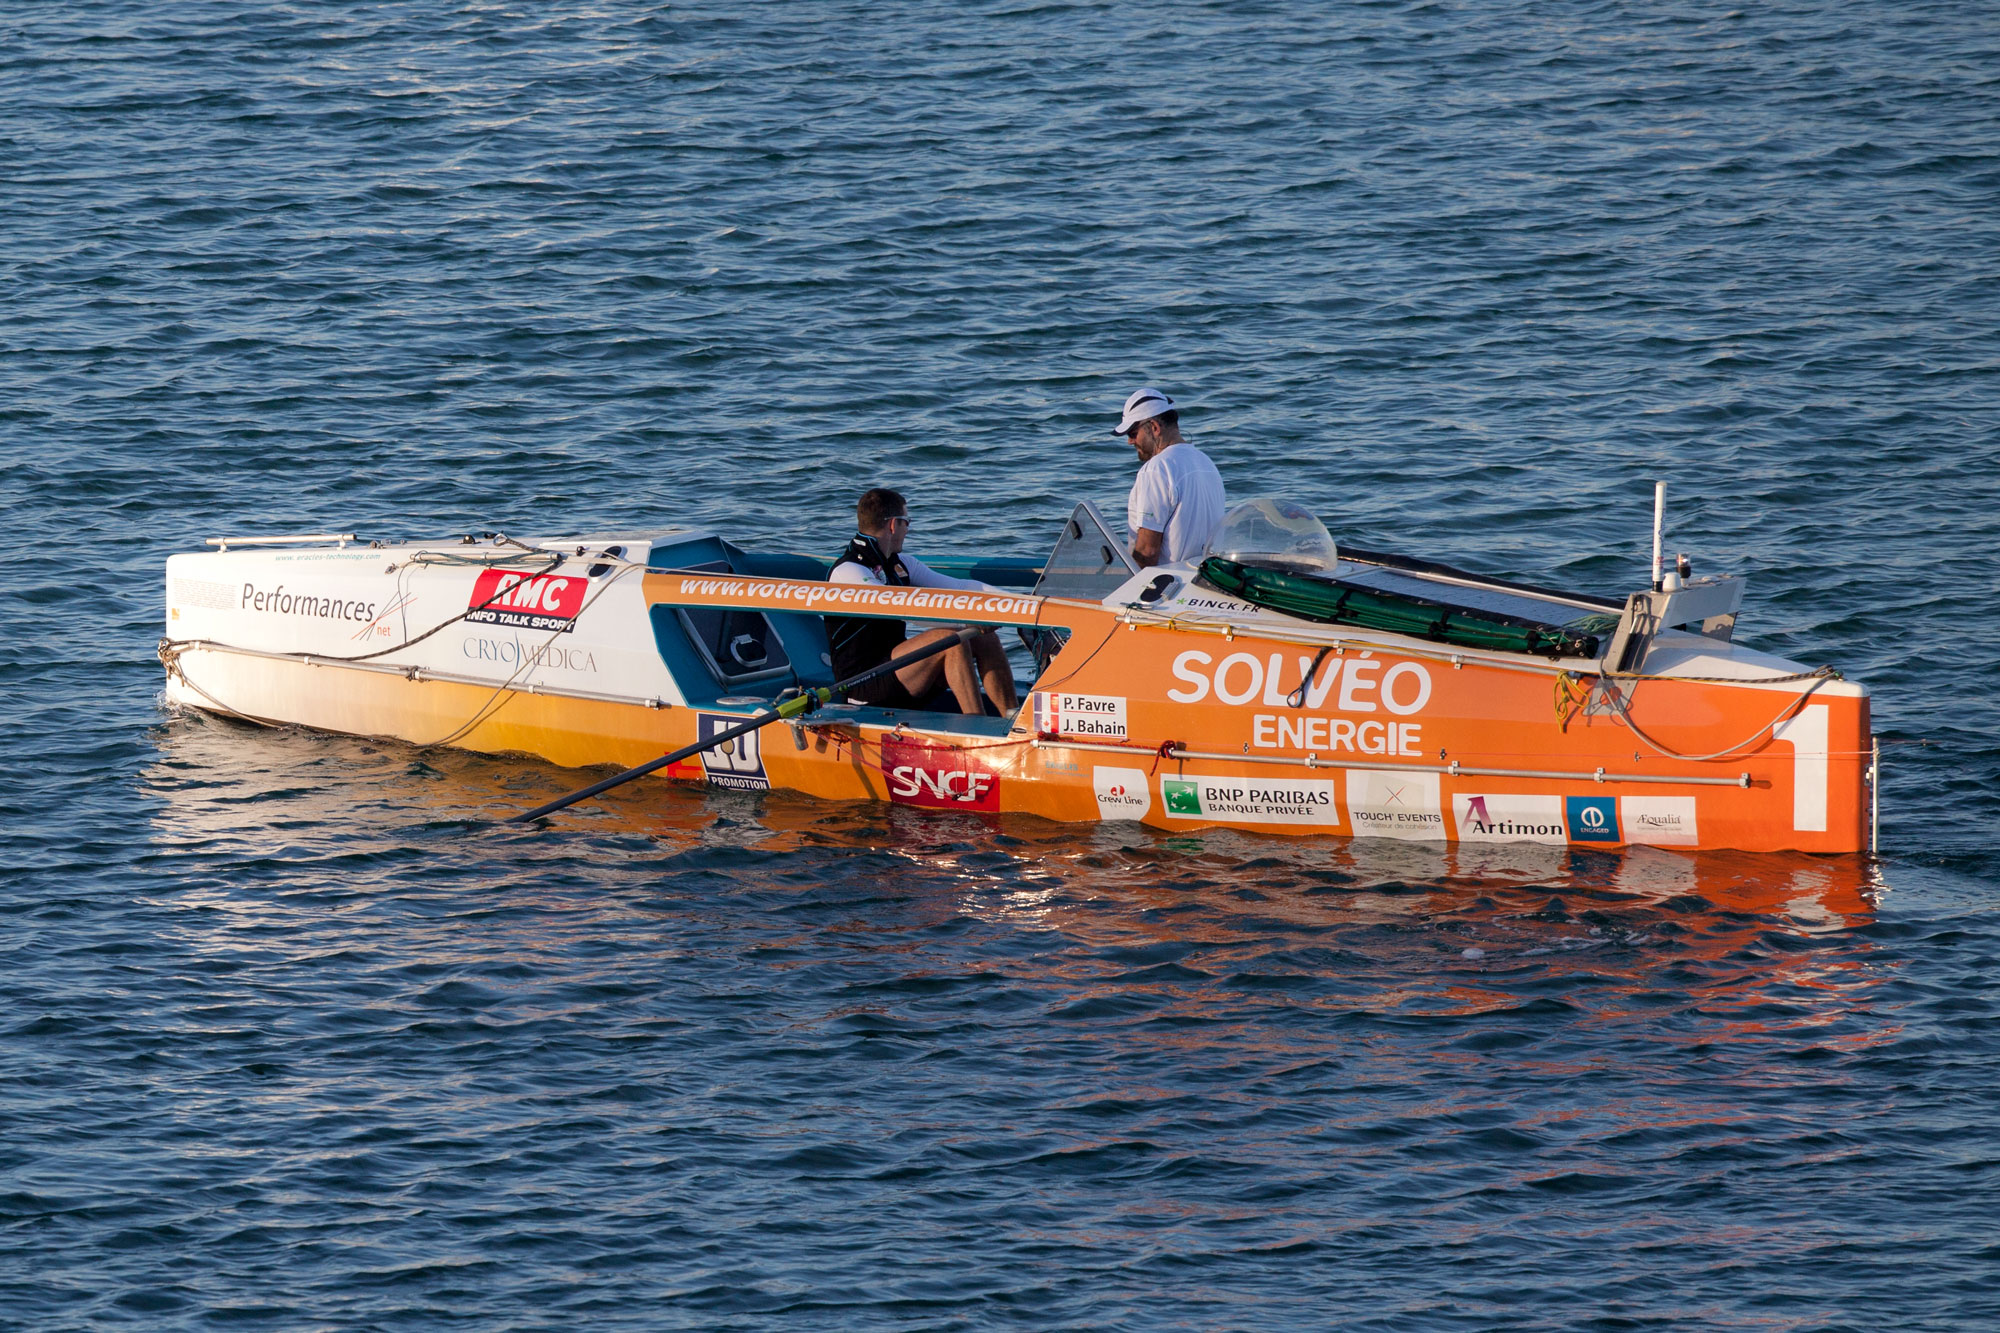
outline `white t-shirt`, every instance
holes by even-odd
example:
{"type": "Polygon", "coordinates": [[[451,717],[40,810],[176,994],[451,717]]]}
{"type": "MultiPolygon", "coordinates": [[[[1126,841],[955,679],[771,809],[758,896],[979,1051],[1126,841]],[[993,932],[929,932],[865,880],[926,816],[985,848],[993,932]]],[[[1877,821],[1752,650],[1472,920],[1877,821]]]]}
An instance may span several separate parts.
{"type": "Polygon", "coordinates": [[[1163,533],[1163,547],[1158,563],[1169,564],[1200,559],[1223,520],[1226,505],[1223,481],[1210,459],[1192,444],[1182,441],[1163,450],[1141,466],[1128,500],[1128,529],[1133,539],[1141,527],[1163,533]]]}
{"type": "MultiPolygon", "coordinates": [[[[903,552],[900,557],[910,577],[913,586],[968,591],[997,592],[1001,590],[983,582],[953,578],[932,570],[911,554],[903,552]]],[[[884,586],[887,582],[870,568],[855,561],[843,561],[835,565],[829,576],[828,582],[884,586]]]]}

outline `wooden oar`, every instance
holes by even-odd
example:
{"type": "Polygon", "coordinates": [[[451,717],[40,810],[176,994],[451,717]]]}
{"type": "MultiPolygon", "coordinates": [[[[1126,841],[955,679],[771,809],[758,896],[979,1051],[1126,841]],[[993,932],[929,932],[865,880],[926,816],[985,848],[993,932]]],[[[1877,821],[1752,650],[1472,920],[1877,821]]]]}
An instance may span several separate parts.
{"type": "Polygon", "coordinates": [[[774,723],[796,717],[843,696],[860,685],[951,648],[970,643],[983,630],[970,625],[955,634],[828,687],[818,687],[778,704],[775,710],[762,713],[714,735],[525,812],[507,818],[504,823],[527,822],[568,807],[573,804],[774,723]]]}

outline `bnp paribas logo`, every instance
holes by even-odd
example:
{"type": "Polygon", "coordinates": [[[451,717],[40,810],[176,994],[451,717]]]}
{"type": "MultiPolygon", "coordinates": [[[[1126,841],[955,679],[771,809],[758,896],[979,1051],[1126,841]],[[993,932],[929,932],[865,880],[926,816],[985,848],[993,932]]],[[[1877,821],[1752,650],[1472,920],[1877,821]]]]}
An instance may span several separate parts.
{"type": "Polygon", "coordinates": [[[1199,785],[1192,781],[1162,778],[1162,786],[1165,810],[1167,814],[1198,816],[1203,813],[1199,785]]]}

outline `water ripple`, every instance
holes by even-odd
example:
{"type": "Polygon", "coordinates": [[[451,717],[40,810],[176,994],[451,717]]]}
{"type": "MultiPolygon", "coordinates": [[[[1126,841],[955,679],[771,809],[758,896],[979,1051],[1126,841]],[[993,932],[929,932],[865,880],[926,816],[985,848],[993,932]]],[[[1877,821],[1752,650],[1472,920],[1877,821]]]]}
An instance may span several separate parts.
{"type": "Polygon", "coordinates": [[[831,4],[803,8],[530,11],[430,4],[31,6],[0,20],[1,511],[33,559],[4,579],[0,978],[0,1324],[22,1327],[1057,1326],[1417,1329],[1991,1327],[2000,956],[1993,912],[2000,638],[1984,605],[2000,578],[1994,27],[1978,6],[1355,5],[831,4]],[[1323,843],[973,818],[644,785],[529,832],[485,823],[576,784],[558,769],[163,714],[153,656],[162,560],[220,531],[345,529],[385,536],[718,522],[754,541],[831,549],[862,486],[902,485],[937,550],[1035,553],[1076,496],[1121,513],[1131,458],[1105,427],[1139,380],[1170,384],[1237,495],[1283,491],[1318,507],[1344,539],[1614,593],[1645,568],[1651,479],[1672,480],[1673,545],[1752,577],[1745,637],[1870,683],[1888,751],[1884,861],[1323,843]]]}

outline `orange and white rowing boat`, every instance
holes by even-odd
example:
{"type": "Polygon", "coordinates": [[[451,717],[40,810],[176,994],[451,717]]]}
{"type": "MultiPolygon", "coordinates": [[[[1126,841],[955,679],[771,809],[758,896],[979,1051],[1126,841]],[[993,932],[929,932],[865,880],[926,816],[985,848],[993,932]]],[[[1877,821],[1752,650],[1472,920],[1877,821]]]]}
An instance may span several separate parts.
{"type": "MultiPolygon", "coordinates": [[[[1871,847],[1875,771],[1867,690],[1857,683],[1734,643],[1741,580],[1673,578],[1617,602],[1530,587],[1413,560],[1348,550],[1301,560],[1301,545],[1229,550],[1198,565],[1133,570],[1092,506],[1079,504],[1048,560],[930,562],[1002,589],[974,592],[829,584],[826,561],[751,552],[707,531],[523,541],[494,536],[429,543],[358,543],[350,535],[222,540],[168,561],[164,658],[169,702],[262,722],[545,759],[563,766],[636,765],[756,717],[788,692],[832,684],[824,615],[1014,627],[1033,683],[1012,718],[834,703],[671,767],[666,776],[739,789],[785,788],[829,799],[874,799],[939,810],[1030,813],[1053,819],[1409,839],[1854,853],[1871,847]]],[[[1299,510],[1262,501],[1233,513],[1229,531],[1300,536],[1299,510]]]]}

